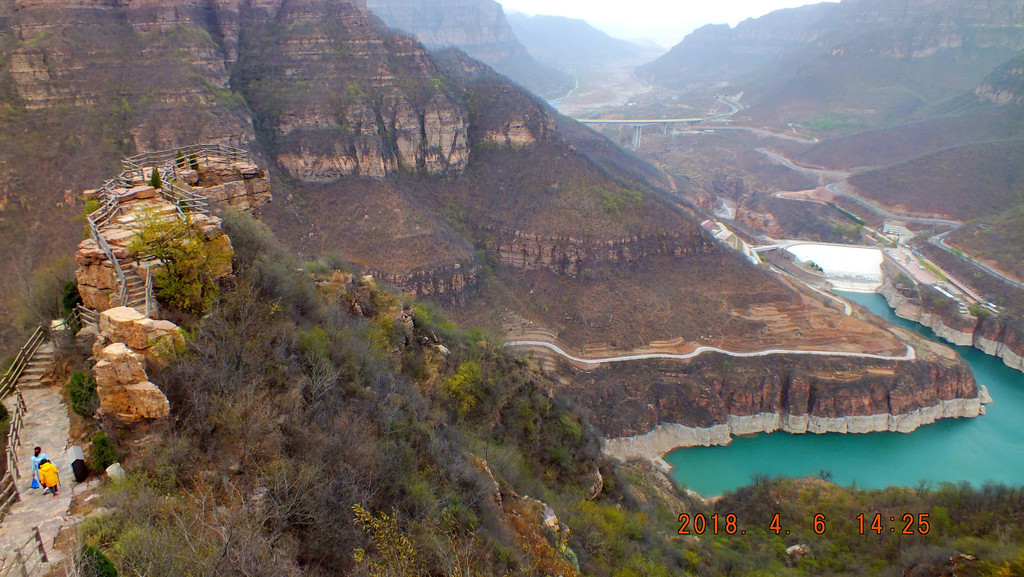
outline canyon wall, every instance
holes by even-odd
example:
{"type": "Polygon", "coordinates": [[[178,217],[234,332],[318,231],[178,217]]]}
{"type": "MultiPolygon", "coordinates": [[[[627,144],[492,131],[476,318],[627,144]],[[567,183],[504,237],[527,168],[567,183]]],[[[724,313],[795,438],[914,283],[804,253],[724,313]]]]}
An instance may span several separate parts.
{"type": "Polygon", "coordinates": [[[983,404],[991,401],[985,388],[981,386],[979,398],[943,400],[934,405],[895,415],[887,413],[838,417],[821,417],[810,415],[794,415],[774,413],[763,413],[747,416],[728,415],[725,423],[704,427],[691,427],[674,423],[661,424],[648,433],[634,436],[606,439],[603,448],[605,454],[623,460],[636,459],[657,459],[674,449],[683,447],[728,445],[734,436],[781,431],[797,434],[895,432],[909,433],[922,426],[944,418],[969,418],[984,414],[983,404]]]}
{"type": "Polygon", "coordinates": [[[681,257],[714,252],[720,248],[709,236],[698,233],[687,235],[640,235],[628,238],[609,240],[584,239],[567,236],[540,235],[513,230],[489,230],[483,229],[487,239],[484,244],[487,250],[495,254],[501,264],[519,269],[532,270],[546,269],[575,278],[583,274],[588,266],[610,263],[632,263],[655,256],[668,256],[681,257]]]}
{"type": "Polygon", "coordinates": [[[541,95],[561,94],[573,88],[571,78],[566,74],[537,62],[519,41],[506,18],[501,5],[493,0],[368,0],[368,7],[390,27],[411,34],[432,49],[456,47],[491,66],[514,81],[541,95]]]}
{"type": "MultiPolygon", "coordinates": [[[[925,289],[902,286],[892,280],[896,276],[887,264],[883,269],[887,273],[885,282],[878,292],[884,296],[889,305],[899,317],[919,323],[933,330],[937,335],[954,344],[962,346],[972,346],[990,355],[1001,358],[1008,367],[1024,372],[1024,320],[1000,315],[985,316],[980,318],[969,315],[962,315],[949,306],[943,308],[931,306],[932,299],[921,297],[920,291],[925,289]]],[[[943,304],[952,304],[947,299],[943,304]]]]}
{"type": "Polygon", "coordinates": [[[609,440],[606,449],[610,454],[654,457],[677,446],[727,444],[730,435],[781,430],[796,433],[895,431],[906,432],[941,418],[973,417],[983,413],[988,393],[976,383],[968,367],[953,356],[946,357],[918,347],[919,360],[883,362],[861,359],[828,357],[811,360],[787,355],[772,355],[756,358],[731,358],[719,355],[706,355],[685,363],[669,361],[644,361],[606,365],[593,371],[576,374],[568,392],[590,411],[603,436],[609,440]]]}

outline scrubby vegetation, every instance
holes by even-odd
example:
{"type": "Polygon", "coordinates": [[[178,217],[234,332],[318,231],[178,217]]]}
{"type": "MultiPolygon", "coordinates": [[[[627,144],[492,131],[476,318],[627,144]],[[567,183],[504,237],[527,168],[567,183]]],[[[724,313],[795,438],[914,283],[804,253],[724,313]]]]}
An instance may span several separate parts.
{"type": "MultiPolygon", "coordinates": [[[[458,329],[429,306],[388,294],[369,281],[319,262],[314,275],[296,274],[298,264],[258,222],[232,213],[224,221],[237,249],[237,276],[220,294],[208,314],[189,329],[189,346],[169,366],[150,375],[168,394],[174,418],[140,447],[118,432],[129,476],[108,486],[99,500],[112,511],[81,523],[83,543],[108,556],[121,574],[180,575],[208,571],[226,575],[593,575],[597,576],[902,574],[941,575],[950,557],[961,552],[980,558],[957,569],[957,574],[994,575],[1014,560],[1023,537],[1024,492],[998,487],[942,486],[936,489],[857,491],[822,482],[760,480],[710,506],[685,496],[648,463],[615,464],[599,457],[599,440],[584,413],[525,361],[512,357],[480,331],[458,329]],[[930,533],[899,536],[851,533],[859,513],[893,515],[928,513],[930,533]],[[719,515],[719,535],[680,536],[679,515],[719,515]],[[803,543],[811,553],[795,560],[786,554],[786,546],[803,543]],[[828,531],[815,534],[812,520],[819,511],[827,516],[828,531]],[[776,535],[769,529],[775,512],[792,535],[776,535]],[[725,533],[729,514],[747,535],[725,533]]],[[[103,439],[93,438],[92,459],[117,460],[103,439]]]]}
{"type": "Polygon", "coordinates": [[[109,437],[104,432],[98,432],[92,436],[91,463],[91,468],[95,471],[103,471],[108,467],[118,461],[119,457],[117,449],[109,437]]]}
{"type": "Polygon", "coordinates": [[[98,407],[99,403],[98,397],[96,391],[96,383],[92,376],[88,372],[79,370],[73,372],[65,386],[69,396],[72,411],[75,413],[84,417],[91,417],[98,407]]]}

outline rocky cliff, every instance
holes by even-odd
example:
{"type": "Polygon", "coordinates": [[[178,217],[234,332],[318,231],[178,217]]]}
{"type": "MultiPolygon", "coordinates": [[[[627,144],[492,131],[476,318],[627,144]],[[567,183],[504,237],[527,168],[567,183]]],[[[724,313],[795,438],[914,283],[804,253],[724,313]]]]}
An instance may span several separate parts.
{"type": "Polygon", "coordinates": [[[545,269],[574,278],[585,274],[588,267],[612,263],[629,264],[647,260],[656,256],[669,256],[679,258],[712,253],[719,248],[709,237],[696,233],[689,236],[678,234],[637,235],[631,238],[602,240],[561,236],[532,234],[524,231],[506,230],[489,230],[481,233],[486,248],[495,255],[501,264],[517,269],[530,270],[545,269]]]}
{"type": "Polygon", "coordinates": [[[920,294],[929,289],[922,287],[906,287],[891,280],[898,277],[884,267],[887,273],[885,282],[878,292],[883,295],[897,316],[919,323],[932,329],[937,335],[954,344],[962,346],[972,346],[988,354],[1002,359],[1006,365],[1017,370],[1024,371],[1024,320],[1003,315],[978,317],[960,314],[952,302],[933,291],[920,294]]]}
{"type": "Polygon", "coordinates": [[[985,317],[980,319],[974,334],[973,346],[983,351],[987,354],[1002,358],[1005,364],[1010,367],[1024,372],[1024,320],[1000,317],[985,317]]]}
{"type": "Polygon", "coordinates": [[[1024,56],[1017,55],[999,67],[974,90],[974,94],[979,98],[984,101],[1000,104],[1012,103],[1017,104],[1024,104],[1024,56]]]}
{"type": "Polygon", "coordinates": [[[854,359],[833,358],[809,362],[805,359],[782,356],[748,359],[719,357],[699,358],[687,364],[666,361],[625,363],[604,367],[573,379],[572,395],[589,408],[603,435],[610,440],[607,450],[618,456],[637,455],[655,457],[675,447],[696,444],[726,444],[730,435],[780,430],[797,433],[896,431],[907,432],[940,418],[978,416],[987,395],[977,386],[969,369],[954,357],[943,359],[929,355],[929,361],[879,363],[854,359]]]}
{"type": "Polygon", "coordinates": [[[329,181],[348,176],[382,177],[392,172],[422,170],[430,174],[450,174],[462,171],[469,159],[467,108],[451,96],[443,74],[417,42],[391,32],[376,23],[369,14],[350,4],[314,0],[284,4],[277,12],[243,10],[237,80],[267,140],[274,143],[275,159],[292,175],[304,181],[329,181]]]}
{"type": "Polygon", "coordinates": [[[492,66],[501,73],[538,94],[549,96],[560,95],[572,88],[572,82],[568,75],[548,67],[534,60],[517,38],[509,24],[500,4],[492,0],[368,0],[368,7],[392,28],[410,33],[430,48],[455,47],[492,66]]]}

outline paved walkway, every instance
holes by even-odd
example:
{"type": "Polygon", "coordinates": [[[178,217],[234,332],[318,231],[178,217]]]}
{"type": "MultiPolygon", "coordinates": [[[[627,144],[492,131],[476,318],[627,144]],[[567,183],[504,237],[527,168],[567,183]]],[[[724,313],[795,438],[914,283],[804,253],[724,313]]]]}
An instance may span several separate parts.
{"type": "MultiPolygon", "coordinates": [[[[28,408],[22,428],[18,464],[20,476],[17,482],[21,497],[0,523],[0,544],[2,567],[10,562],[5,556],[13,554],[14,548],[22,546],[33,537],[35,526],[39,529],[47,555],[52,555],[54,538],[67,521],[75,482],[67,455],[70,425],[69,410],[63,398],[61,386],[42,386],[40,378],[53,359],[53,348],[49,343],[42,345],[18,382],[28,408]],[[30,489],[32,449],[40,445],[60,471],[61,483],[58,497],[42,494],[42,489],[30,489]]],[[[13,414],[14,397],[10,396],[3,402],[13,414]]],[[[43,574],[48,567],[44,565],[32,574],[43,574]]],[[[29,563],[30,568],[36,565],[34,561],[29,563]]],[[[26,547],[24,553],[30,551],[30,547],[26,547]]],[[[51,556],[50,562],[58,560],[51,556]]]]}

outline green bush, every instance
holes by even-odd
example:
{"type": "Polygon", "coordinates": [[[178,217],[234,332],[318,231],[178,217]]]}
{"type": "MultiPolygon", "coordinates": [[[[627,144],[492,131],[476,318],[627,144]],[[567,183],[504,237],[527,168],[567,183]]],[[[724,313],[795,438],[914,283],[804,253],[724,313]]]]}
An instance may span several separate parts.
{"type": "Polygon", "coordinates": [[[440,387],[447,397],[453,401],[455,407],[460,414],[465,414],[471,412],[480,400],[482,393],[480,386],[482,372],[480,363],[475,360],[470,360],[461,364],[453,376],[441,382],[440,387]]]}
{"type": "Polygon", "coordinates": [[[154,188],[161,188],[162,184],[160,175],[156,167],[153,167],[152,170],[151,177],[148,184],[154,188]]]}
{"type": "Polygon", "coordinates": [[[98,432],[92,437],[91,468],[95,471],[102,471],[114,463],[118,462],[119,458],[116,447],[106,434],[102,432],[98,432]]]}
{"type": "Polygon", "coordinates": [[[76,281],[69,281],[64,284],[61,302],[62,317],[66,317],[77,308],[77,306],[83,303],[81,296],[78,290],[76,281]]]}
{"type": "Polygon", "coordinates": [[[216,273],[231,260],[229,255],[212,253],[209,246],[201,237],[192,235],[180,236],[179,232],[183,224],[174,220],[166,220],[154,213],[148,213],[141,217],[136,234],[129,243],[129,251],[136,256],[150,256],[163,262],[165,266],[160,268],[154,275],[153,284],[157,297],[163,302],[183,311],[200,316],[206,314],[219,293],[216,273]]]}
{"type": "Polygon", "coordinates": [[[78,569],[78,574],[85,577],[118,577],[118,572],[116,567],[113,563],[103,552],[93,545],[87,544],[82,544],[77,561],[78,569]]]}
{"type": "Polygon", "coordinates": [[[72,409],[75,413],[84,417],[92,417],[99,404],[95,381],[91,375],[84,371],[75,371],[69,379],[66,385],[70,400],[72,409]]]}

